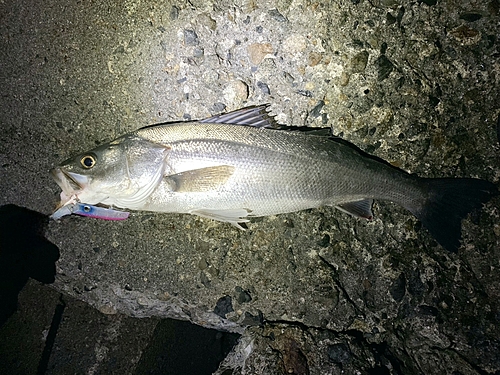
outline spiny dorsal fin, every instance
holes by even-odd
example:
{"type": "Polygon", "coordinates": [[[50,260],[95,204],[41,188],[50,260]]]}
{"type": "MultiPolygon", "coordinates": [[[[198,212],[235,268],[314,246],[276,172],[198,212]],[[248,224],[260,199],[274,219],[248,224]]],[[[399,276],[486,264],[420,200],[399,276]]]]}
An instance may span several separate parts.
{"type": "Polygon", "coordinates": [[[292,126],[279,124],[275,121],[274,116],[270,115],[268,111],[270,104],[265,104],[263,105],[247,107],[227,113],[218,115],[198,121],[202,123],[222,123],[236,125],[242,125],[277,130],[305,132],[312,135],[325,136],[331,136],[331,127],[320,128],[316,128],[305,126],[292,126]]]}
{"type": "Polygon", "coordinates": [[[202,123],[220,123],[251,126],[261,128],[276,128],[277,126],[273,116],[269,115],[267,109],[269,108],[269,104],[265,104],[263,105],[247,107],[227,113],[218,115],[198,121],[202,123]]]}

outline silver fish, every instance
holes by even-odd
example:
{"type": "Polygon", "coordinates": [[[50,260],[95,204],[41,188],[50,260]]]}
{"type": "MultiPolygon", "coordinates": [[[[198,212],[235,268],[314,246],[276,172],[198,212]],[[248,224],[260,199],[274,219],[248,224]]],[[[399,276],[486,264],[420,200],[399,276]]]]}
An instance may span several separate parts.
{"type": "Polygon", "coordinates": [[[60,206],[82,202],[91,205],[102,204],[125,209],[164,212],[188,213],[229,223],[238,226],[253,217],[281,214],[326,205],[336,207],[355,216],[371,219],[373,198],[391,201],[404,207],[418,218],[442,246],[456,252],[460,244],[462,218],[498,193],[496,186],[485,180],[458,178],[428,179],[409,174],[365,153],[346,141],[313,131],[293,131],[291,127],[276,125],[265,105],[246,108],[200,121],[153,125],[122,136],[111,142],[67,160],[51,172],[62,190],[60,206]]]}

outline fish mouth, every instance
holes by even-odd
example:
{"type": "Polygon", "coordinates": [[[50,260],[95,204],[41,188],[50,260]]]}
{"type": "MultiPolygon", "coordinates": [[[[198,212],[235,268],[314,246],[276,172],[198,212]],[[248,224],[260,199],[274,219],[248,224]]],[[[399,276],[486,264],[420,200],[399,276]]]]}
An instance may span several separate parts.
{"type": "Polygon", "coordinates": [[[88,183],[88,178],[84,176],[74,173],[66,171],[60,168],[53,168],[50,172],[55,181],[59,186],[62,189],[60,207],[68,203],[73,199],[81,192],[83,191],[85,187],[88,183]]]}

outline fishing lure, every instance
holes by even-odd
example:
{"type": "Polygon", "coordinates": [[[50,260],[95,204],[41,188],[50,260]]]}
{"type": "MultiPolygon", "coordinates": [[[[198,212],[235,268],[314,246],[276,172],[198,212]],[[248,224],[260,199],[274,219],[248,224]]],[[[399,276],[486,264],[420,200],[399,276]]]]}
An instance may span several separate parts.
{"type": "Polygon", "coordinates": [[[128,218],[130,213],[129,212],[121,211],[82,203],[76,202],[63,206],[54,212],[50,217],[55,220],[59,219],[64,216],[73,214],[100,219],[107,220],[114,220],[112,221],[124,220],[128,218]]]}

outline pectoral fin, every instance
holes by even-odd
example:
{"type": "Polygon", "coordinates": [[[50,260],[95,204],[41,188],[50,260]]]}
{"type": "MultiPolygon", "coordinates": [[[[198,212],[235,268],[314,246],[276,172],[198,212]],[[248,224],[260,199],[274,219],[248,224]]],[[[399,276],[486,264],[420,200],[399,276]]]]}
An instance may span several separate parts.
{"type": "Polygon", "coordinates": [[[220,165],[222,166],[217,166],[191,170],[163,177],[168,179],[173,191],[178,192],[204,192],[216,190],[225,184],[234,172],[235,167],[226,165],[220,165]]]}
{"type": "Polygon", "coordinates": [[[342,211],[352,215],[356,217],[363,218],[370,220],[373,218],[373,214],[371,208],[373,204],[373,199],[366,199],[358,201],[345,203],[335,206],[338,209],[342,211]]]}
{"type": "Polygon", "coordinates": [[[239,224],[249,222],[249,220],[245,218],[249,215],[249,210],[241,208],[243,209],[223,209],[219,210],[211,209],[203,209],[190,211],[189,213],[197,215],[203,217],[215,220],[224,222],[228,222],[240,229],[244,230],[244,228],[239,224]]]}

